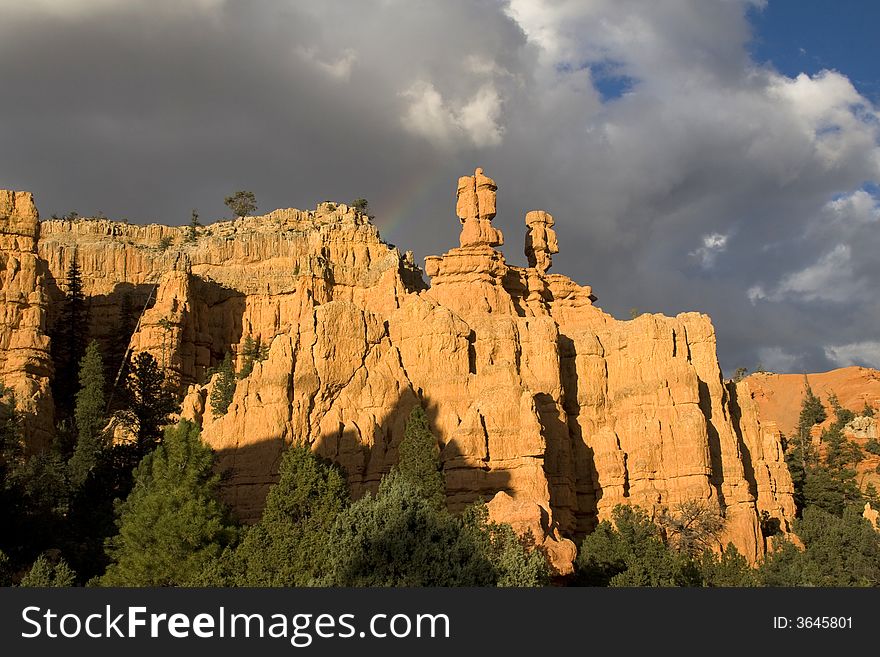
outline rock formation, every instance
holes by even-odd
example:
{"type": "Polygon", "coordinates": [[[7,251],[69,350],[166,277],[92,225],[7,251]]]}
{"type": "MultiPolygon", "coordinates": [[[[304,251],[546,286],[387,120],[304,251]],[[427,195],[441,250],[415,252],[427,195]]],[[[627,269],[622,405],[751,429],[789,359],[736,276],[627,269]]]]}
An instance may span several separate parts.
{"type": "Polygon", "coordinates": [[[525,219],[527,227],[525,243],[525,253],[530,267],[537,269],[540,274],[546,274],[552,264],[552,255],[559,252],[557,237],[555,232],[552,228],[554,221],[552,215],[542,210],[528,212],[525,219]]]}
{"type": "Polygon", "coordinates": [[[132,346],[155,354],[185,394],[182,414],[203,424],[203,438],[217,450],[224,477],[224,496],[245,521],[258,518],[284,445],[300,440],[345,467],[353,495],[374,489],[394,464],[410,409],[421,402],[439,439],[450,507],[456,510],[479,498],[489,501],[491,517],[532,533],[546,549],[559,572],[570,572],[575,542],[620,504],[638,504],[653,512],[691,499],[721,508],[726,520],[726,536],[753,562],[766,550],[758,515],[766,510],[786,531],[794,511],[791,482],[776,433],[766,429],[746,388],[724,384],[716,357],[714,329],[705,314],[643,315],[632,321],[619,321],[596,307],[591,288],[549,271],[551,254],[558,250],[549,213],[529,212],[530,267],[508,266],[501,252],[502,234],[490,224],[496,213],[496,184],[480,170],[459,180],[456,209],[461,225],[460,247],[426,259],[427,287],[410,257],[383,243],[365,216],[342,205],[322,204],[314,211],[285,210],[205,227],[189,242],[184,228],[128,225],[102,220],[44,221],[38,252],[58,281],[76,248],[92,310],[92,333],[106,341],[126,293],[144,310],[132,346]],[[216,417],[209,403],[212,382],[206,373],[228,350],[239,357],[249,335],[271,345],[269,353],[238,385],[227,413],[216,417]]]}
{"type": "Polygon", "coordinates": [[[493,180],[484,175],[482,168],[476,168],[474,176],[466,176],[459,178],[457,194],[456,212],[463,226],[460,238],[460,247],[499,246],[503,244],[502,232],[491,225],[491,220],[496,216],[496,194],[497,186],[493,180]]]}
{"type": "Polygon", "coordinates": [[[0,303],[0,382],[13,391],[17,407],[22,414],[24,429],[29,438],[28,449],[36,449],[48,445],[53,429],[53,405],[49,384],[53,371],[49,350],[49,339],[46,332],[46,315],[47,305],[45,264],[38,259],[36,247],[40,232],[39,218],[31,193],[0,190],[0,303]]]}

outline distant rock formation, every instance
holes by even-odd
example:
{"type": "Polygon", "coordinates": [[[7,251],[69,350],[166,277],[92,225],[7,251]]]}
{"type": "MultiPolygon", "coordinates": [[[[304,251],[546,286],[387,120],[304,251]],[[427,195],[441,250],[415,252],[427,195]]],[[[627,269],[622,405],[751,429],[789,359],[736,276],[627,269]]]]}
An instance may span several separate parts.
{"type": "MultiPolygon", "coordinates": [[[[876,411],[873,417],[856,417],[843,428],[844,435],[864,448],[869,440],[878,438],[878,420],[880,416],[880,371],[864,367],[852,366],[821,373],[801,374],[779,374],[763,372],[753,374],[745,378],[741,383],[753,400],[756,414],[768,431],[774,433],[779,437],[783,435],[792,436],[796,430],[804,394],[805,383],[809,384],[814,394],[819,396],[826,408],[827,416],[825,422],[813,428],[813,438],[820,453],[825,449],[820,440],[821,433],[836,419],[829,402],[829,395],[835,395],[842,406],[860,415],[867,405],[876,411]]],[[[859,486],[863,491],[871,484],[880,491],[880,455],[864,450],[864,459],[855,466],[859,486]]]]}
{"type": "MultiPolygon", "coordinates": [[[[539,210],[527,214],[529,267],[511,267],[498,249],[504,238],[491,222],[496,212],[496,184],[480,170],[458,180],[456,211],[461,223],[460,247],[426,259],[427,286],[410,258],[384,243],[369,219],[344,205],[322,204],[314,211],[284,210],[203,227],[192,241],[183,227],[134,226],[103,220],[43,221],[38,253],[56,280],[61,280],[75,248],[91,304],[93,334],[108,341],[125,294],[143,314],[131,346],[154,353],[185,394],[183,415],[202,423],[203,438],[217,450],[224,476],[223,493],[243,520],[258,518],[284,445],[300,440],[344,466],[353,495],[376,489],[380,479],[394,465],[408,415],[415,404],[423,404],[439,443],[452,510],[478,499],[488,500],[492,519],[510,521],[520,532],[531,530],[561,573],[571,572],[575,542],[620,504],[637,504],[653,512],[691,499],[722,509],[728,539],[752,562],[766,551],[758,518],[766,511],[786,532],[794,515],[793,490],[777,433],[764,427],[747,387],[724,384],[716,357],[714,328],[707,316],[688,312],[673,318],[647,314],[630,321],[619,321],[596,307],[591,288],[548,271],[557,246],[551,215],[539,210]],[[268,356],[238,383],[227,413],[215,418],[208,401],[213,383],[207,373],[229,350],[241,361],[243,345],[250,336],[270,345],[268,356]]],[[[60,292],[51,286],[40,294],[56,298],[60,292]]],[[[48,386],[48,369],[35,382],[48,386]]]]}

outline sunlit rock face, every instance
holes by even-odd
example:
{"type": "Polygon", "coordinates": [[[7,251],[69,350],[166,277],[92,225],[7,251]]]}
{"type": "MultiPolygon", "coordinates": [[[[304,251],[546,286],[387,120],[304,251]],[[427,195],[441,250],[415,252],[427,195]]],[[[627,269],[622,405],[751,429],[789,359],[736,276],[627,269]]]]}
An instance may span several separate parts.
{"type": "MultiPolygon", "coordinates": [[[[353,495],[376,490],[380,479],[395,463],[409,413],[415,404],[424,405],[441,450],[449,507],[456,510],[478,499],[490,500],[490,516],[536,536],[560,573],[570,573],[576,542],[619,504],[637,504],[653,512],[697,499],[724,515],[727,540],[754,562],[766,550],[758,519],[764,510],[786,531],[794,514],[791,480],[784,464],[778,433],[763,427],[745,384],[724,384],[717,360],[714,328],[705,314],[642,315],[631,321],[618,320],[600,310],[590,287],[548,270],[566,219],[535,210],[525,217],[528,268],[509,266],[498,249],[504,238],[494,226],[496,183],[479,169],[458,181],[457,221],[450,215],[450,230],[461,229],[460,247],[426,259],[427,282],[411,257],[384,243],[366,215],[344,205],[322,204],[312,211],[284,210],[203,227],[134,226],[106,220],[43,221],[35,254],[36,228],[18,239],[49,276],[32,282],[32,305],[45,325],[46,299],[60,300],[60,284],[75,252],[91,304],[92,333],[104,342],[111,338],[124,296],[139,312],[131,349],[152,352],[184,397],[183,414],[202,424],[202,437],[218,451],[225,498],[244,521],[258,518],[285,444],[302,441],[345,468],[353,495]],[[267,357],[239,382],[227,413],[216,417],[210,406],[211,372],[229,350],[241,368],[247,339],[269,346],[267,357]]],[[[27,334],[35,354],[47,346],[32,332],[27,334]]],[[[32,380],[48,388],[49,368],[32,380]]]]}

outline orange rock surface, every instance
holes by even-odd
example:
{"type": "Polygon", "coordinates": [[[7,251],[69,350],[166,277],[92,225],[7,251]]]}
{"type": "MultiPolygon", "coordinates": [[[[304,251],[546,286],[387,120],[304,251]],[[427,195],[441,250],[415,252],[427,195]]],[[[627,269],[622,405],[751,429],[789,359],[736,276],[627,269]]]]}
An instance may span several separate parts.
{"type": "MultiPolygon", "coordinates": [[[[423,404],[440,446],[450,508],[456,510],[479,498],[490,502],[490,517],[534,534],[560,573],[570,573],[576,542],[619,504],[639,504],[653,513],[690,499],[721,507],[726,535],[750,561],[760,560],[766,548],[758,519],[765,510],[786,530],[794,513],[791,480],[783,461],[777,432],[768,429],[746,384],[725,385],[717,363],[714,327],[705,314],[643,315],[632,321],[618,320],[599,309],[591,289],[560,274],[548,274],[550,242],[531,268],[512,267],[497,248],[503,239],[494,227],[496,184],[480,170],[459,180],[458,214],[462,246],[426,259],[427,285],[411,257],[384,243],[366,216],[344,205],[322,204],[312,211],[284,210],[204,227],[190,240],[185,227],[135,226],[105,220],[49,221],[42,224],[38,253],[56,281],[62,279],[75,249],[92,306],[92,333],[108,340],[126,293],[143,312],[131,346],[153,353],[185,395],[182,414],[202,424],[203,438],[217,450],[224,477],[224,496],[245,521],[258,518],[285,444],[300,440],[344,466],[354,496],[373,489],[395,463],[406,420],[414,404],[423,404]],[[270,345],[268,356],[238,383],[227,413],[216,417],[210,406],[210,370],[230,350],[241,363],[243,344],[249,336],[270,345]]],[[[60,289],[45,285],[47,296],[60,299],[60,289]]],[[[549,215],[534,213],[545,225],[553,225],[549,215]]]]}
{"type": "MultiPolygon", "coordinates": [[[[828,397],[835,394],[841,406],[861,415],[866,404],[878,410],[874,417],[858,417],[844,427],[844,434],[864,448],[868,440],[880,438],[880,429],[877,425],[880,418],[880,371],[868,368],[854,366],[813,374],[788,374],[756,373],[746,378],[743,383],[747,385],[762,423],[771,430],[790,436],[796,432],[806,381],[812,390],[823,402],[827,415],[826,421],[813,429],[813,436],[821,453],[822,447],[820,440],[822,430],[828,427],[835,419],[828,397]]],[[[864,490],[870,483],[880,490],[880,456],[864,450],[864,459],[856,467],[858,484],[864,490]]]]}
{"type": "Polygon", "coordinates": [[[0,382],[14,392],[17,408],[21,411],[29,449],[36,449],[48,445],[53,431],[53,403],[49,385],[53,370],[46,327],[47,294],[46,265],[37,258],[36,247],[40,232],[39,218],[31,193],[0,190],[0,382]]]}

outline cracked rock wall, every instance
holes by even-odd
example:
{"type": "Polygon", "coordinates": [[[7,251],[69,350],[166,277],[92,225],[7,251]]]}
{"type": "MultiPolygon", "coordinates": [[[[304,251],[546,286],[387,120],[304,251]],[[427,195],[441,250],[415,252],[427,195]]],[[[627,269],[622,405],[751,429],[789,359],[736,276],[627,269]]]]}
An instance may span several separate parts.
{"type": "Polygon", "coordinates": [[[203,227],[192,240],[185,227],[135,226],[105,220],[49,221],[42,224],[38,253],[50,273],[42,287],[49,298],[60,298],[59,285],[75,251],[92,306],[92,331],[108,341],[125,294],[140,308],[150,299],[131,346],[155,354],[184,395],[183,415],[202,423],[204,439],[218,451],[225,497],[245,521],[258,518],[269,486],[275,481],[281,448],[300,441],[344,466],[354,496],[373,489],[395,463],[407,416],[415,403],[423,403],[440,444],[450,508],[458,509],[477,499],[491,500],[490,515],[536,535],[560,572],[570,572],[575,542],[620,503],[641,505],[652,511],[694,498],[715,506],[726,516],[726,536],[753,562],[765,553],[758,517],[765,510],[785,529],[793,516],[792,488],[776,434],[762,428],[755,406],[739,386],[725,385],[716,360],[714,330],[707,316],[689,312],[672,318],[645,314],[631,321],[620,321],[598,309],[591,289],[545,269],[510,267],[494,244],[470,243],[426,260],[429,288],[410,257],[383,243],[367,217],[343,205],[322,204],[314,211],[287,210],[203,227]],[[238,386],[227,413],[216,418],[208,402],[212,383],[207,373],[229,350],[239,358],[248,335],[270,345],[269,353],[238,386]]]}

